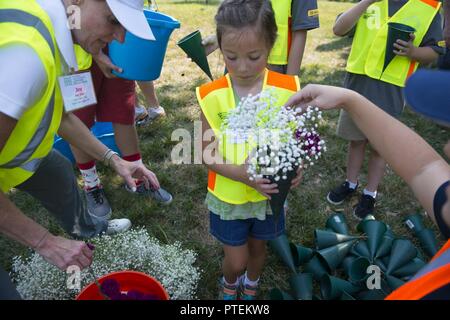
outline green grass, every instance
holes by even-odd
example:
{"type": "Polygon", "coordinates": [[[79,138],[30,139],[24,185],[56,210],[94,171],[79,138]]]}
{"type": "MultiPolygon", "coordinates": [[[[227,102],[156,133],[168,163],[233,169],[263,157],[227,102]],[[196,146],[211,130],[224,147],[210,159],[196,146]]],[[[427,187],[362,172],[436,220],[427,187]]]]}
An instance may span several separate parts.
{"type": "MultiPolygon", "coordinates": [[[[209,80],[200,69],[190,62],[176,45],[176,41],[198,28],[204,36],[214,33],[214,16],[217,6],[217,1],[205,6],[201,1],[159,1],[158,3],[160,10],[180,20],[181,28],[173,33],[168,48],[163,71],[156,85],[161,104],[166,108],[167,117],[138,130],[144,160],[157,175],[162,185],[174,195],[174,202],[167,207],[159,206],[149,200],[134,197],[124,190],[121,182],[110,169],[99,166],[103,183],[113,210],[113,217],[129,217],[135,225],[143,225],[156,237],[165,243],[179,241],[199,254],[197,264],[204,272],[198,287],[197,297],[201,299],[215,299],[217,295],[217,280],[221,273],[222,250],[220,244],[210,236],[208,229],[208,212],[203,203],[206,192],[206,169],[200,165],[176,165],[171,163],[170,155],[172,148],[177,142],[171,141],[172,131],[178,128],[185,128],[193,134],[193,122],[199,119],[199,110],[195,96],[195,87],[209,80]]],[[[287,232],[291,241],[312,247],[314,228],[323,228],[328,215],[335,209],[344,212],[352,230],[355,230],[356,222],[351,215],[351,209],[358,197],[338,208],[331,207],[325,199],[326,193],[345,177],[346,143],[335,136],[338,111],[326,112],[321,128],[328,145],[328,151],[318,165],[307,171],[300,188],[290,194],[290,208],[287,220],[287,232]]],[[[347,39],[337,38],[332,35],[332,25],[337,14],[349,8],[351,3],[319,1],[321,28],[309,32],[306,52],[301,73],[302,86],[311,83],[340,85],[343,80],[345,65],[351,42],[347,39]]],[[[423,211],[406,185],[390,169],[380,186],[377,206],[377,217],[390,225],[398,235],[412,238],[402,223],[402,216],[409,213],[423,211]]],[[[415,130],[440,152],[449,133],[429,121],[419,117],[407,110],[402,118],[404,122],[415,130]]],[[[273,254],[269,253],[261,284],[261,297],[265,298],[268,291],[275,285],[287,289],[288,271],[273,254]]],[[[63,232],[35,200],[26,194],[11,192],[10,196],[19,208],[55,233],[63,232]]],[[[0,265],[9,269],[13,255],[28,253],[26,248],[5,238],[0,238],[0,265]]],[[[209,57],[212,74],[216,77],[221,75],[224,68],[220,54],[216,52],[209,57]]],[[[360,180],[365,183],[366,163],[360,180]]]]}

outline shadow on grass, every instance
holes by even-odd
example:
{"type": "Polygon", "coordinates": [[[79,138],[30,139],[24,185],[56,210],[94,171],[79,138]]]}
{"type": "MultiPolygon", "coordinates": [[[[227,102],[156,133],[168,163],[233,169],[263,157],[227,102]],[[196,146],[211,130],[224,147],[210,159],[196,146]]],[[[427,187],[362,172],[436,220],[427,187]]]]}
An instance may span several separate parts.
{"type": "Polygon", "coordinates": [[[341,69],[337,69],[329,68],[323,65],[319,65],[315,64],[316,65],[308,65],[301,68],[300,78],[303,88],[307,84],[311,83],[318,84],[331,85],[338,86],[342,86],[345,74],[345,70],[341,69]]]}
{"type": "Polygon", "coordinates": [[[336,51],[339,50],[346,48],[350,48],[352,41],[350,38],[346,37],[339,37],[341,38],[333,39],[331,42],[319,45],[316,48],[317,51],[322,52],[336,51]]]}

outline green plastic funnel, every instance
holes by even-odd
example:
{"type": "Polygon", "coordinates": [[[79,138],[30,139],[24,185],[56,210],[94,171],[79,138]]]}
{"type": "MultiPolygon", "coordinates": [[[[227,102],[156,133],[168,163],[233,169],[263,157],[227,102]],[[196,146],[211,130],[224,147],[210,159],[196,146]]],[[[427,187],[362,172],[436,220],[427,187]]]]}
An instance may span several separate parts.
{"type": "Polygon", "coordinates": [[[269,299],[272,300],[294,300],[294,298],[287,292],[278,288],[273,288],[269,293],[269,299]]]}
{"type": "Polygon", "coordinates": [[[301,273],[297,274],[291,275],[289,279],[289,283],[295,298],[301,300],[312,300],[313,292],[313,275],[309,273],[301,273]]]}
{"type": "Polygon", "coordinates": [[[391,274],[391,273],[404,265],[409,262],[417,256],[417,250],[411,241],[404,239],[396,239],[393,243],[389,263],[387,267],[387,274],[391,274]]]}
{"type": "Polygon", "coordinates": [[[349,234],[349,230],[345,217],[342,213],[334,213],[327,219],[326,224],[326,228],[334,230],[336,233],[348,235],[349,234]]]}
{"type": "Polygon", "coordinates": [[[326,262],[330,270],[335,270],[339,266],[350,251],[353,245],[356,240],[352,240],[354,241],[350,241],[338,244],[334,246],[317,251],[317,254],[323,258],[326,262]]]}
{"type": "Polygon", "coordinates": [[[417,236],[420,242],[423,249],[428,256],[432,257],[439,251],[438,246],[436,238],[433,231],[430,229],[426,228],[416,233],[417,236]]]}
{"type": "Polygon", "coordinates": [[[293,273],[297,273],[297,269],[294,263],[294,261],[286,234],[282,233],[284,234],[282,234],[276,238],[268,241],[269,245],[274,252],[279,256],[284,263],[293,273]]]}
{"type": "Polygon", "coordinates": [[[300,265],[304,264],[310,260],[314,254],[314,251],[311,249],[298,244],[290,243],[289,245],[290,247],[292,256],[294,261],[294,265],[297,267],[302,266],[300,265]]]}
{"type": "Polygon", "coordinates": [[[320,288],[323,299],[327,300],[331,300],[339,298],[343,292],[350,294],[356,293],[361,290],[359,287],[354,285],[349,282],[333,276],[326,274],[321,278],[320,283],[320,288]]]}
{"type": "Polygon", "coordinates": [[[322,249],[330,247],[344,242],[357,240],[360,237],[336,233],[318,229],[317,228],[314,232],[314,236],[317,249],[322,249]]]}
{"type": "Polygon", "coordinates": [[[177,45],[199,66],[206,74],[212,81],[213,79],[209,66],[205,50],[202,44],[202,39],[201,34],[199,30],[197,30],[186,36],[178,41],[177,45]]]}
{"type": "Polygon", "coordinates": [[[424,229],[424,227],[422,217],[420,214],[416,213],[415,214],[411,214],[406,217],[404,221],[409,230],[410,230],[416,234],[422,230],[424,229]]]}

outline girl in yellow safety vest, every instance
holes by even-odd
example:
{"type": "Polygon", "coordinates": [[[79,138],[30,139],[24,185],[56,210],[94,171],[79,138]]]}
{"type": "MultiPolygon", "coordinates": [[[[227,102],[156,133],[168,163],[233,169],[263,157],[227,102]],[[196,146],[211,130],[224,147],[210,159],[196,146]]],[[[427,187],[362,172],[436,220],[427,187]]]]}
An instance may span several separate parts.
{"type": "MultiPolygon", "coordinates": [[[[337,18],[333,30],[337,36],[353,35],[353,41],[350,55],[348,59],[344,87],[358,92],[382,109],[398,119],[404,106],[403,88],[406,80],[417,68],[419,64],[429,64],[436,61],[439,55],[444,53],[444,48],[440,47],[442,38],[442,31],[439,11],[440,3],[434,0],[362,0],[337,18]],[[389,63],[389,51],[386,56],[388,33],[388,26],[390,22],[405,25],[414,28],[415,32],[410,34],[410,42],[397,39],[393,45],[392,59],[389,63]]],[[[368,143],[366,135],[356,126],[346,110],[341,110],[337,132],[338,136],[349,141],[347,162],[346,179],[327,194],[327,201],[338,206],[355,193],[359,184],[358,178],[365,156],[365,149],[368,143]]],[[[367,182],[360,199],[353,211],[355,218],[362,219],[374,212],[378,186],[383,176],[385,168],[385,161],[380,155],[376,148],[372,148],[369,156],[367,182]]]]}
{"type": "MultiPolygon", "coordinates": [[[[245,161],[248,155],[244,153],[235,156],[232,164],[223,164],[225,155],[221,154],[221,150],[230,150],[225,147],[219,151],[216,147],[211,160],[204,151],[203,161],[209,169],[208,180],[208,191],[206,203],[210,212],[210,233],[223,243],[225,255],[222,268],[223,273],[221,294],[223,299],[228,300],[237,299],[239,290],[240,298],[249,300],[255,298],[258,281],[264,265],[266,254],[266,241],[275,238],[284,232],[284,213],[278,219],[274,219],[267,200],[271,194],[277,193],[276,185],[265,179],[249,180],[245,161]]],[[[218,144],[223,114],[235,107],[240,98],[250,94],[255,95],[266,89],[274,90],[278,96],[278,105],[283,105],[291,95],[299,89],[299,81],[297,76],[283,75],[266,69],[269,53],[275,41],[277,29],[272,8],[268,0],[226,0],[221,3],[215,18],[217,25],[217,38],[229,73],[217,80],[197,88],[197,96],[202,112],[202,128],[204,137],[207,130],[213,130],[215,139],[213,146],[218,144]]],[[[298,185],[301,179],[299,175],[292,181],[293,188],[298,185]]],[[[207,142],[203,142],[203,150],[210,149],[207,142]]],[[[226,145],[226,141],[221,141],[222,145],[226,145]]]]}

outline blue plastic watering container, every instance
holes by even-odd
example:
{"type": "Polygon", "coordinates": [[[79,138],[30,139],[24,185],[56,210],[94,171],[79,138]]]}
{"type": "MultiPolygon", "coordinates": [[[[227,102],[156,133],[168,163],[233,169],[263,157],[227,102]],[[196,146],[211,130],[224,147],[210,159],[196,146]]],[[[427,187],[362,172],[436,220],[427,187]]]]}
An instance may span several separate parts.
{"type": "Polygon", "coordinates": [[[155,41],[141,39],[126,31],[125,42],[122,44],[116,41],[111,42],[109,46],[109,55],[112,62],[123,69],[122,73],[112,72],[119,77],[131,80],[150,81],[159,78],[161,71],[166,51],[169,38],[173,30],[180,27],[180,22],[167,15],[154,11],[144,10],[144,13],[155,37],[155,41]]]}
{"type": "MultiPolygon", "coordinates": [[[[109,148],[116,152],[120,153],[117,146],[115,142],[114,132],[113,130],[112,123],[108,122],[96,122],[94,126],[91,128],[91,132],[104,144],[109,148]]],[[[55,136],[55,140],[53,146],[53,148],[57,150],[67,158],[73,163],[75,163],[75,160],[69,145],[65,140],[58,136],[55,136]]]]}

